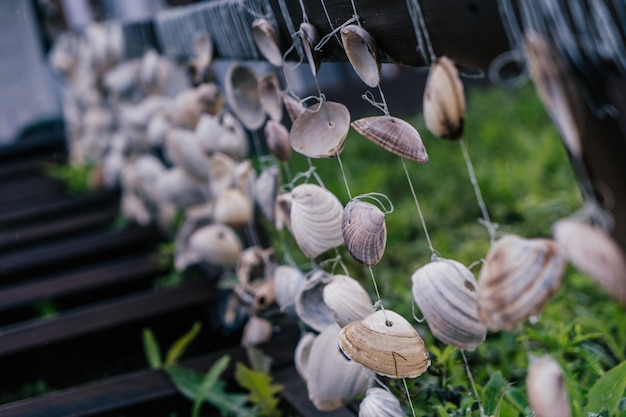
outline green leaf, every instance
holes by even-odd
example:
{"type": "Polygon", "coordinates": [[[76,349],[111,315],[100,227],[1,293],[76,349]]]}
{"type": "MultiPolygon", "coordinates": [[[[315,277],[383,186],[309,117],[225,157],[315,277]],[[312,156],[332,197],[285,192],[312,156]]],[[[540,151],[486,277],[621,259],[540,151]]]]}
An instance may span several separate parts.
{"type": "Polygon", "coordinates": [[[242,363],[237,363],[235,377],[240,386],[250,391],[250,400],[258,407],[259,415],[266,417],[280,417],[280,412],[277,407],[279,400],[276,395],[279,392],[284,388],[280,385],[272,385],[272,377],[267,374],[252,370],[242,363]]]}
{"type": "Polygon", "coordinates": [[[203,380],[203,374],[189,369],[188,369],[177,366],[168,366],[165,370],[174,384],[182,395],[191,400],[194,400],[201,385],[203,380]]]}
{"type": "Polygon", "coordinates": [[[192,415],[194,417],[198,417],[201,407],[201,405],[208,393],[214,388],[220,377],[227,367],[230,362],[230,356],[225,355],[213,364],[210,370],[205,374],[201,383],[197,391],[193,408],[192,415]]]}
{"type": "Polygon", "coordinates": [[[591,413],[599,413],[607,410],[609,415],[615,415],[617,411],[620,401],[623,396],[626,389],[626,360],[604,374],[603,376],[599,378],[588,393],[588,402],[584,409],[584,415],[591,413]]]}
{"type": "Polygon", "coordinates": [[[482,395],[485,413],[490,416],[493,415],[498,415],[502,400],[506,392],[509,385],[508,381],[503,377],[502,372],[499,370],[493,374],[482,390],[482,395]]]}
{"type": "Polygon", "coordinates": [[[153,332],[148,328],[143,328],[143,343],[144,353],[150,368],[155,369],[161,368],[162,364],[162,360],[159,346],[153,332]]]}
{"type": "Polygon", "coordinates": [[[188,346],[197,336],[201,329],[201,322],[196,321],[188,332],[178,339],[173,344],[167,353],[165,362],[165,366],[170,366],[176,363],[180,357],[181,357],[188,346]]]}
{"type": "Polygon", "coordinates": [[[218,392],[210,391],[207,395],[205,399],[210,403],[220,410],[221,413],[227,415],[231,415],[235,417],[258,417],[252,410],[245,406],[247,399],[247,395],[243,394],[226,394],[218,392]]]}

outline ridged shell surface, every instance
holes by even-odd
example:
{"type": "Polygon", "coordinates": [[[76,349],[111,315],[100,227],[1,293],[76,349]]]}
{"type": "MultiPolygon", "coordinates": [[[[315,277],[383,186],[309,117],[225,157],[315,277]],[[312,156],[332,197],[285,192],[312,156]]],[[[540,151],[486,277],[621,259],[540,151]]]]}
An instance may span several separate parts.
{"type": "Polygon", "coordinates": [[[303,322],[316,331],[320,332],[330,325],[335,323],[333,314],[329,307],[324,303],[323,292],[324,286],[330,282],[331,277],[323,271],[317,271],[312,275],[300,289],[295,301],[295,309],[298,316],[303,322]]]}
{"type": "Polygon", "coordinates": [[[370,266],[377,264],[382,257],[385,250],[387,234],[384,213],[376,206],[370,203],[358,200],[351,200],[344,209],[342,220],[342,232],[347,249],[354,259],[360,264],[370,266]]]}
{"type": "Polygon", "coordinates": [[[376,387],[372,387],[367,390],[365,398],[360,403],[359,408],[358,417],[401,417],[405,415],[398,399],[390,392],[385,389],[376,387]]]}
{"type": "Polygon", "coordinates": [[[341,329],[338,340],[341,350],[354,361],[373,371],[391,378],[414,378],[424,373],[430,365],[430,358],[423,341],[413,326],[404,318],[391,310],[385,309],[376,312],[364,319],[350,323],[341,329]]]}
{"type": "Polygon", "coordinates": [[[465,112],[465,99],[463,85],[453,62],[445,56],[439,58],[431,67],[425,88],[423,100],[423,113],[427,128],[437,137],[453,140],[460,140],[463,135],[465,112]]]}
{"type": "Polygon", "coordinates": [[[291,153],[291,145],[289,139],[289,132],[286,127],[279,122],[272,120],[268,120],[265,126],[264,131],[267,145],[270,152],[279,160],[283,162],[289,160],[291,153]]]}
{"type": "Polygon", "coordinates": [[[258,90],[258,84],[256,75],[250,68],[234,63],[229,68],[225,76],[225,84],[226,94],[229,103],[235,113],[244,126],[250,130],[256,130],[263,126],[266,116],[259,99],[258,90]]]}
{"type": "Polygon", "coordinates": [[[332,158],[341,153],[350,125],[350,114],[346,106],[340,103],[324,101],[313,110],[306,110],[294,121],[289,134],[289,139],[293,150],[308,157],[317,158],[332,158]]]}
{"type": "Polygon", "coordinates": [[[510,234],[499,239],[491,248],[481,269],[478,290],[479,314],[481,321],[491,329],[513,330],[518,324],[530,316],[538,314],[549,299],[559,288],[565,269],[565,260],[559,253],[557,243],[546,239],[524,239],[510,234]]]}
{"type": "Polygon", "coordinates": [[[373,38],[365,29],[358,25],[351,24],[341,29],[341,37],[344,48],[349,61],[357,74],[366,85],[373,88],[379,84],[380,78],[380,61],[377,50],[376,44],[373,38]]]}
{"type": "Polygon", "coordinates": [[[380,146],[386,150],[404,158],[420,163],[424,163],[428,162],[428,156],[420,135],[413,126],[399,118],[388,116],[375,116],[358,119],[352,122],[352,127],[359,133],[367,139],[380,146]]]}
{"type": "Polygon", "coordinates": [[[434,336],[441,341],[459,348],[472,351],[484,341],[486,336],[486,327],[478,318],[477,285],[475,278],[469,269],[457,261],[445,259],[438,259],[418,269],[412,276],[412,289],[413,297],[425,318],[434,336]]]}
{"type": "Polygon", "coordinates": [[[571,417],[571,413],[563,372],[557,362],[549,356],[544,356],[539,358],[532,358],[527,375],[526,382],[527,398],[535,417],[571,417]]]}
{"type": "Polygon", "coordinates": [[[252,34],[254,42],[263,56],[274,66],[281,66],[283,63],[283,59],[278,36],[274,27],[267,19],[261,18],[256,18],[252,24],[252,34]]]}
{"type": "Polygon", "coordinates": [[[213,224],[199,229],[190,236],[188,244],[190,249],[199,255],[200,260],[215,265],[226,267],[234,267],[243,249],[242,243],[236,233],[229,227],[225,225],[213,224]]]}
{"type": "Polygon", "coordinates": [[[373,311],[373,304],[368,294],[359,282],[352,278],[344,275],[334,275],[330,283],[325,286],[323,290],[323,298],[325,303],[332,312],[336,322],[342,327],[354,321],[362,319],[370,315],[373,311]]]}

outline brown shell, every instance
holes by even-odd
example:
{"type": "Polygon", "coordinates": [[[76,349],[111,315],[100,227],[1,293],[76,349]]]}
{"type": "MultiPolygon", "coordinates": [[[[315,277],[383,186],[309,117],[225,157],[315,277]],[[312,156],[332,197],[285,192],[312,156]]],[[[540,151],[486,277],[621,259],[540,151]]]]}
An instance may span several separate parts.
{"type": "Polygon", "coordinates": [[[300,36],[305,54],[310,67],[313,74],[316,76],[321,64],[322,55],[321,51],[314,50],[314,48],[320,40],[318,32],[312,24],[307,22],[302,22],[299,29],[300,36]]]}
{"type": "Polygon", "coordinates": [[[571,412],[562,369],[556,361],[549,356],[544,356],[537,358],[532,358],[529,368],[526,380],[527,393],[528,401],[531,407],[535,417],[571,417],[571,412]]]}
{"type": "Polygon", "coordinates": [[[445,56],[439,58],[431,67],[426,83],[423,99],[423,113],[426,125],[430,132],[441,138],[453,140],[460,140],[463,136],[465,113],[465,99],[463,85],[453,62],[445,56]]]}
{"type": "Polygon", "coordinates": [[[291,155],[291,145],[289,139],[289,130],[279,122],[274,120],[268,120],[265,126],[264,131],[266,142],[269,150],[279,161],[288,161],[291,155]]]}
{"type": "Polygon", "coordinates": [[[313,111],[305,111],[297,118],[293,124],[289,134],[289,139],[293,150],[308,157],[317,158],[329,158],[334,157],[343,150],[345,139],[349,130],[350,124],[350,114],[346,106],[340,103],[324,101],[313,111]]]}
{"type": "Polygon", "coordinates": [[[370,203],[358,200],[352,200],[344,207],[342,222],[342,230],[346,247],[355,260],[360,264],[370,266],[377,264],[382,257],[385,249],[387,233],[384,213],[377,207],[370,203]]]}
{"type": "Polygon", "coordinates": [[[372,88],[377,86],[380,81],[380,59],[378,55],[375,40],[365,29],[358,25],[351,24],[341,29],[341,37],[344,48],[349,61],[357,74],[365,84],[372,88]]]}
{"type": "Polygon", "coordinates": [[[258,82],[258,94],[261,105],[265,112],[272,120],[279,121],[282,119],[283,108],[282,103],[282,92],[280,87],[280,83],[276,74],[272,72],[260,78],[258,82]]]}
{"type": "Polygon", "coordinates": [[[287,112],[292,123],[303,113],[307,110],[300,102],[300,101],[287,94],[283,94],[283,103],[287,112]]]}
{"type": "Polygon", "coordinates": [[[283,59],[278,35],[275,29],[267,19],[261,18],[256,18],[252,24],[252,36],[255,43],[262,55],[273,65],[278,67],[283,65],[283,59]]]}
{"type": "Polygon", "coordinates": [[[376,116],[358,119],[352,122],[352,127],[359,133],[367,139],[380,146],[386,150],[404,158],[420,163],[424,163],[428,162],[428,156],[420,135],[413,126],[401,119],[390,116],[376,116]]]}
{"type": "Polygon", "coordinates": [[[257,78],[254,72],[249,68],[240,64],[234,63],[227,71],[225,78],[225,84],[226,94],[230,105],[237,116],[247,129],[254,130],[259,129],[264,123],[266,116],[259,99],[257,78]]]}

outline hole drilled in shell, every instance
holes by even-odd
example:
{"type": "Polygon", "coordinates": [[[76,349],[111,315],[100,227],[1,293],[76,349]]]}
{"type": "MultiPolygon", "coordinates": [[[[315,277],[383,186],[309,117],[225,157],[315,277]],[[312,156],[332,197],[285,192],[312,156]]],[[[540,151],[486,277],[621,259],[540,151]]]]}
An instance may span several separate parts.
{"type": "Polygon", "coordinates": [[[315,111],[304,111],[294,122],[289,135],[289,139],[293,150],[308,157],[317,158],[329,158],[334,157],[342,151],[344,146],[344,142],[350,126],[350,114],[346,106],[340,103],[325,101],[314,107],[315,111]]]}

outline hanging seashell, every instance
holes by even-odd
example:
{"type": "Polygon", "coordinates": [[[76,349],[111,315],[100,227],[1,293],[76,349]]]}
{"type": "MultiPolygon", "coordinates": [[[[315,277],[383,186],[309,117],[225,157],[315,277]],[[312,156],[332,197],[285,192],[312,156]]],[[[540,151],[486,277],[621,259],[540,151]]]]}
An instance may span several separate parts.
{"type": "Polygon", "coordinates": [[[294,237],[299,247],[308,258],[313,259],[329,249],[339,246],[343,243],[343,236],[341,230],[342,206],[338,199],[329,191],[319,186],[311,184],[302,184],[293,189],[291,193],[292,201],[290,219],[294,237]]]}
{"type": "Polygon", "coordinates": [[[354,321],[363,319],[368,316],[373,312],[373,304],[368,294],[358,281],[350,277],[343,275],[334,275],[331,280],[323,289],[323,298],[325,303],[332,312],[335,320],[341,328],[354,321]]]}
{"type": "Polygon", "coordinates": [[[218,88],[214,83],[203,84],[193,89],[186,90],[178,94],[175,98],[171,115],[173,120],[176,125],[190,129],[195,129],[200,118],[203,113],[208,113],[214,115],[223,108],[223,98],[220,93],[218,88]]]}
{"type": "Polygon", "coordinates": [[[331,278],[328,274],[323,271],[316,271],[302,287],[296,298],[295,305],[295,309],[298,316],[306,325],[319,332],[323,331],[328,326],[335,323],[332,312],[324,302],[323,293],[324,286],[330,282],[331,278]]]}
{"type": "Polygon", "coordinates": [[[476,290],[478,286],[474,277],[469,269],[457,261],[445,259],[438,259],[418,269],[412,276],[412,291],[414,299],[425,318],[434,336],[442,342],[466,350],[473,351],[485,340],[487,328],[478,318],[478,304],[476,290]]]}
{"type": "Polygon", "coordinates": [[[242,288],[248,292],[254,294],[264,281],[272,280],[274,272],[274,265],[270,258],[274,252],[272,248],[265,249],[259,246],[252,246],[242,252],[237,264],[236,271],[237,277],[242,288]]]}
{"type": "Polygon", "coordinates": [[[289,138],[292,148],[297,152],[306,156],[314,158],[329,158],[334,157],[342,151],[344,146],[344,142],[350,126],[350,114],[347,108],[343,104],[327,101],[323,101],[319,105],[315,106],[315,110],[304,112],[295,120],[289,134],[289,138]]]}
{"type": "Polygon", "coordinates": [[[178,129],[170,129],[167,133],[165,139],[165,148],[168,158],[178,167],[182,169],[192,178],[202,183],[207,182],[209,161],[193,131],[178,129]]]}
{"type": "Polygon", "coordinates": [[[247,225],[252,221],[254,211],[253,203],[251,199],[238,189],[234,188],[223,191],[218,197],[213,208],[213,219],[218,223],[226,224],[234,227],[247,225]]]}
{"type": "Polygon", "coordinates": [[[282,92],[280,87],[280,83],[276,74],[272,72],[259,79],[258,84],[258,92],[259,100],[264,111],[269,116],[271,120],[278,121],[282,120],[282,113],[283,109],[282,100],[282,92]]]}
{"type": "Polygon", "coordinates": [[[553,235],[563,254],[576,268],[596,281],[603,287],[606,292],[626,305],[626,261],[624,253],[610,235],[600,228],[572,219],[563,219],[555,223],[553,227],[553,235]]]}
{"type": "Polygon", "coordinates": [[[276,165],[263,170],[254,185],[254,199],[264,215],[272,224],[275,222],[275,215],[276,199],[280,186],[280,170],[276,165]]]}
{"type": "Polygon", "coordinates": [[[318,32],[312,24],[307,22],[302,22],[299,28],[300,37],[305,54],[313,75],[316,76],[321,64],[322,55],[321,51],[317,51],[313,48],[319,43],[320,39],[318,32]]]}
{"type": "Polygon", "coordinates": [[[289,130],[279,122],[272,120],[268,120],[265,126],[264,133],[265,134],[266,142],[270,152],[280,161],[288,161],[291,155],[291,147],[289,139],[289,130]]]}
{"type": "Polygon", "coordinates": [[[356,200],[351,200],[344,209],[342,220],[342,231],[346,247],[355,260],[360,264],[370,266],[377,264],[383,256],[386,244],[386,226],[384,218],[384,213],[376,206],[367,202],[356,200]]]}
{"type": "Polygon", "coordinates": [[[271,338],[273,330],[270,322],[263,318],[256,316],[251,316],[244,327],[241,341],[241,345],[245,347],[257,345],[269,341],[271,338]]]}
{"type": "Polygon", "coordinates": [[[256,45],[263,56],[273,65],[279,67],[284,63],[278,36],[275,29],[267,19],[261,18],[256,18],[252,24],[252,36],[256,45]]]}
{"type": "Polygon", "coordinates": [[[424,163],[428,162],[428,156],[420,136],[416,129],[408,123],[398,118],[390,116],[375,116],[358,119],[352,122],[352,127],[359,133],[367,139],[380,146],[386,150],[407,159],[420,163],[424,163]]]}
{"type": "Polygon", "coordinates": [[[227,155],[220,153],[214,153],[209,159],[208,173],[210,193],[215,199],[226,190],[234,186],[235,167],[236,165],[235,161],[227,155]]]}
{"type": "Polygon", "coordinates": [[[209,33],[202,31],[196,33],[193,41],[194,45],[195,57],[191,59],[188,64],[188,72],[192,81],[196,84],[200,84],[206,79],[207,73],[212,64],[214,49],[213,41],[209,33]]]}
{"type": "Polygon", "coordinates": [[[163,172],[156,180],[154,188],[160,203],[165,202],[174,204],[180,208],[185,208],[189,206],[201,203],[206,200],[198,183],[194,180],[181,169],[175,168],[163,172]]]}
{"type": "Polygon", "coordinates": [[[285,227],[293,234],[291,222],[291,210],[293,199],[290,193],[284,193],[277,196],[276,200],[275,213],[275,226],[278,232],[282,232],[285,227]]]}
{"type": "Polygon", "coordinates": [[[454,63],[444,56],[437,59],[431,67],[426,83],[423,99],[423,113],[426,125],[430,132],[441,138],[453,140],[460,140],[463,136],[465,113],[465,99],[463,86],[454,63]]]}
{"type": "Polygon", "coordinates": [[[248,67],[235,63],[230,66],[225,76],[225,86],[227,99],[231,107],[239,119],[244,125],[248,129],[253,131],[259,129],[265,121],[266,116],[259,99],[257,78],[254,72],[248,67]]]}
{"type": "Polygon", "coordinates": [[[288,94],[283,94],[282,100],[290,119],[292,123],[302,114],[306,111],[306,108],[301,104],[299,100],[297,100],[288,94]]]}
{"type": "Polygon", "coordinates": [[[243,128],[237,119],[229,113],[223,113],[221,123],[217,116],[213,116],[206,114],[202,115],[196,127],[195,132],[197,139],[207,154],[218,152],[224,153],[236,159],[241,159],[246,157],[248,153],[248,142],[247,137],[243,128]]]}
{"type": "Polygon", "coordinates": [[[481,321],[491,329],[502,329],[511,331],[523,320],[538,313],[558,289],[565,270],[565,261],[559,253],[557,243],[546,239],[524,239],[510,234],[499,239],[491,248],[481,269],[478,290],[479,314],[481,321]]]}
{"type": "Polygon", "coordinates": [[[567,391],[565,385],[564,376],[560,366],[554,359],[547,355],[539,358],[531,358],[531,362],[529,368],[526,381],[527,398],[535,417],[571,417],[571,412],[569,404],[567,391]]]}
{"type": "Polygon", "coordinates": [[[367,390],[365,398],[360,403],[359,408],[358,417],[400,417],[405,415],[399,401],[391,392],[381,388],[373,387],[367,390]]]}
{"type": "Polygon", "coordinates": [[[400,315],[390,310],[386,309],[376,312],[364,319],[350,323],[341,329],[338,339],[341,350],[354,361],[382,375],[392,378],[414,378],[424,373],[430,365],[429,355],[420,336],[412,325],[400,315]]]}
{"type": "Polygon", "coordinates": [[[373,374],[355,362],[347,359],[343,356],[337,347],[337,339],[339,332],[339,326],[333,323],[325,328],[313,341],[309,353],[308,364],[306,368],[306,379],[309,398],[318,410],[329,411],[342,407],[353,400],[358,396],[364,394],[374,381],[373,374]]]}
{"type": "Polygon", "coordinates": [[[167,133],[172,126],[171,120],[168,115],[164,113],[158,113],[152,117],[147,125],[146,136],[148,143],[151,147],[159,147],[163,146],[167,133]]]}
{"type": "Polygon", "coordinates": [[[296,268],[289,266],[278,266],[274,272],[274,284],[276,301],[282,311],[294,316],[296,315],[295,306],[296,298],[302,287],[307,281],[305,276],[296,268]]]}
{"type": "Polygon", "coordinates": [[[377,51],[376,43],[373,38],[365,29],[358,25],[351,24],[341,29],[341,37],[344,49],[349,61],[357,74],[366,85],[373,88],[379,85],[380,79],[380,60],[377,51]]]}
{"type": "Polygon", "coordinates": [[[275,304],[276,300],[275,293],[275,284],[273,279],[265,279],[254,292],[254,296],[253,307],[254,311],[259,311],[267,308],[275,304]]]}
{"type": "Polygon", "coordinates": [[[312,344],[317,335],[311,332],[305,332],[301,337],[295,349],[294,354],[294,364],[298,373],[303,380],[307,381],[307,373],[309,357],[312,344]]]}
{"type": "Polygon", "coordinates": [[[235,232],[228,226],[221,224],[213,224],[201,228],[192,233],[189,238],[188,245],[190,255],[194,260],[227,268],[231,268],[235,266],[243,249],[241,241],[235,232]]]}
{"type": "Polygon", "coordinates": [[[234,174],[234,186],[247,196],[253,199],[256,180],[256,173],[250,159],[239,162],[235,167],[234,174]]]}

